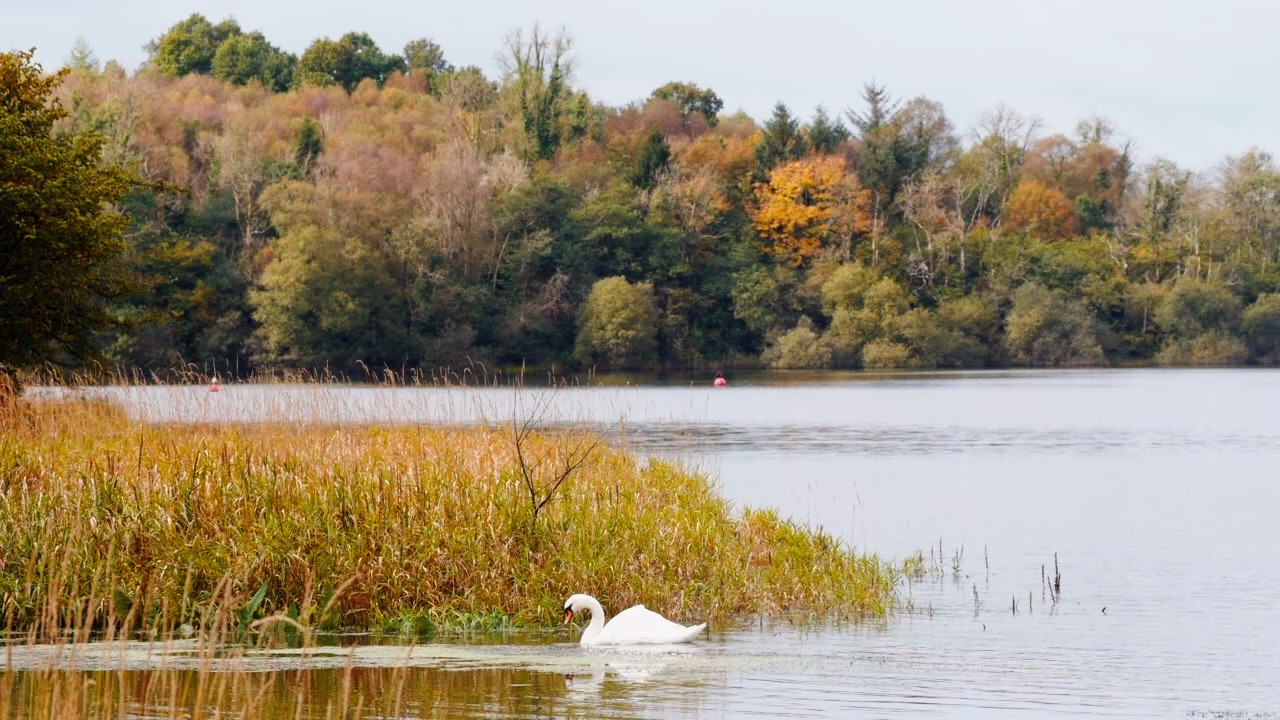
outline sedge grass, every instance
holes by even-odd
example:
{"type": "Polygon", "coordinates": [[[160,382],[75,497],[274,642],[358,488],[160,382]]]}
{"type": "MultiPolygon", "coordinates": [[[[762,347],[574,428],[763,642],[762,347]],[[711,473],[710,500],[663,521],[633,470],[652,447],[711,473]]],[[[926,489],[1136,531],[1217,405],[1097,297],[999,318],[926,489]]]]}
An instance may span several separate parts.
{"type": "Polygon", "coordinates": [[[0,420],[0,603],[6,625],[18,632],[64,634],[69,627],[87,635],[113,617],[131,617],[135,628],[205,627],[211,621],[207,608],[222,596],[243,598],[232,618],[239,627],[264,615],[286,616],[302,627],[362,629],[447,623],[449,618],[492,625],[549,625],[559,620],[563,599],[573,592],[592,592],[610,609],[643,603],[676,619],[721,621],[784,612],[839,619],[883,615],[892,606],[897,573],[888,564],[766,510],[733,510],[705,477],[659,461],[642,461],[571,430],[529,436],[523,443],[527,461],[550,472],[576,448],[595,447],[540,512],[533,512],[510,429],[409,426],[153,425],[130,419],[112,405],[87,400],[12,403],[0,420]]]}

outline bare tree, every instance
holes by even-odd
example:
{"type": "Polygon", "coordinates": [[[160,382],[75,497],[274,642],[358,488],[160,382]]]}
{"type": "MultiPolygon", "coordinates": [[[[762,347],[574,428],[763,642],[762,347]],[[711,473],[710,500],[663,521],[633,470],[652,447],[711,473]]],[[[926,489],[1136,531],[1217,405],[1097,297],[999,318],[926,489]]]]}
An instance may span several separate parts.
{"type": "Polygon", "coordinates": [[[554,155],[562,140],[562,119],[572,95],[570,85],[575,62],[568,56],[573,44],[563,29],[553,37],[536,24],[527,36],[519,29],[506,36],[504,49],[498,59],[505,75],[504,79],[513,92],[524,135],[529,144],[529,156],[548,160],[554,155]]]}
{"type": "Polygon", "coordinates": [[[580,431],[551,430],[549,421],[556,390],[530,394],[520,385],[513,389],[516,395],[510,427],[512,443],[516,456],[522,487],[528,497],[530,529],[536,531],[540,514],[555,498],[558,492],[573,473],[585,466],[603,442],[597,434],[580,431]],[[535,453],[532,447],[534,434],[540,431],[556,432],[551,453],[535,453]],[[523,402],[524,398],[532,398],[532,406],[526,406],[523,402]]]}

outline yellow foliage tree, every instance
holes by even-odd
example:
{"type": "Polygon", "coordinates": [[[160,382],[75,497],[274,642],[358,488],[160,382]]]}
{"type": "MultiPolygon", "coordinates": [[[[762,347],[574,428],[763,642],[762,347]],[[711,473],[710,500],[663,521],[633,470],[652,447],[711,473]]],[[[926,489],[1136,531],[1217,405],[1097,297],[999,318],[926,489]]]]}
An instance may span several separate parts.
{"type": "Polygon", "coordinates": [[[1071,237],[1076,232],[1076,219],[1071,203],[1062,192],[1037,180],[1022,180],[1012,193],[1003,212],[1003,221],[1006,226],[1043,240],[1059,240],[1071,237]]]}
{"type": "Polygon", "coordinates": [[[817,156],[780,164],[770,173],[768,181],[755,186],[756,204],[750,212],[755,228],[775,255],[797,267],[813,258],[835,253],[846,260],[850,257],[854,239],[871,230],[870,192],[863,188],[856,174],[847,170],[843,159],[837,156],[817,156]]]}

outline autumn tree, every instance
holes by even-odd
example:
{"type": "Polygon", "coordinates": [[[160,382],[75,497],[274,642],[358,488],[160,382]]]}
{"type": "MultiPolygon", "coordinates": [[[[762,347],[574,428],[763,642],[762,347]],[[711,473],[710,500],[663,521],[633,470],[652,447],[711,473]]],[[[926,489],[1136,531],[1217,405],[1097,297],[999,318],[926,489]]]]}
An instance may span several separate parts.
{"type": "Polygon", "coordinates": [[[1108,122],[1098,117],[1078,124],[1076,140],[1057,134],[1035,141],[1028,149],[1023,171],[1023,180],[1033,180],[1061,193],[1072,206],[1080,233],[1087,233],[1092,229],[1109,230],[1119,221],[1128,193],[1132,163],[1127,144],[1117,147],[1109,145],[1114,131],[1108,122]]]}
{"type": "Polygon", "coordinates": [[[487,79],[478,67],[468,66],[438,78],[439,82],[433,85],[448,112],[454,134],[483,152],[491,152],[499,149],[499,129],[502,124],[500,109],[496,107],[499,95],[497,84],[487,79]]]}
{"type": "MultiPolygon", "coordinates": [[[[513,155],[503,155],[485,158],[473,148],[459,143],[443,149],[427,165],[420,186],[413,196],[415,212],[414,227],[428,244],[414,253],[420,255],[439,254],[451,264],[454,271],[471,283],[484,276],[493,282],[504,251],[495,229],[492,205],[497,196],[514,191],[527,181],[527,169],[524,163],[513,155]]],[[[410,260],[415,266],[420,260],[410,260]]]]}
{"type": "Polygon", "coordinates": [[[979,120],[973,145],[956,160],[955,174],[962,193],[963,212],[970,216],[969,226],[982,222],[997,226],[1008,198],[1020,180],[1028,148],[1039,128],[1038,122],[1024,117],[1006,106],[1000,105],[984,113],[979,120]]]}
{"type": "Polygon", "coordinates": [[[702,115],[709,127],[715,127],[718,121],[718,115],[723,106],[723,101],[713,90],[702,88],[692,83],[678,82],[670,82],[654,90],[649,97],[653,99],[664,100],[674,103],[679,109],[686,123],[694,113],[702,115]]]}
{"type": "Polygon", "coordinates": [[[1003,221],[1005,226],[1039,239],[1060,240],[1071,236],[1075,230],[1076,220],[1072,206],[1063,193],[1036,180],[1022,180],[1010,195],[1003,213],[1003,221]]]}
{"type": "Polygon", "coordinates": [[[756,204],[752,210],[752,220],[758,233],[769,245],[769,250],[781,260],[797,267],[825,253],[835,253],[847,259],[850,255],[853,241],[870,229],[869,194],[861,186],[856,175],[847,171],[843,160],[836,156],[822,156],[789,162],[776,167],[769,175],[768,181],[756,187],[756,204]]]}
{"type": "Polygon", "coordinates": [[[115,324],[109,303],[124,296],[131,286],[116,262],[126,246],[122,236],[130,220],[116,208],[136,182],[130,169],[101,162],[103,137],[92,133],[55,133],[55,124],[69,113],[52,96],[68,71],[46,75],[29,52],[0,53],[0,366],[29,366],[48,361],[82,360],[96,355],[91,335],[115,324]]]}

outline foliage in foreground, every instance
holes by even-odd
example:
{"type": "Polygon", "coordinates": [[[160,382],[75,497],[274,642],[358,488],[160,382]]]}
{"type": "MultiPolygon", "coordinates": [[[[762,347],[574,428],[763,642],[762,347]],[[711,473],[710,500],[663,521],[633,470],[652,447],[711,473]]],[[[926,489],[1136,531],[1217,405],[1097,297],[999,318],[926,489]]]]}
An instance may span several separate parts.
{"type": "Polygon", "coordinates": [[[79,402],[20,404],[0,420],[0,536],[6,539],[0,563],[0,599],[7,624],[22,629],[87,626],[130,614],[140,623],[201,624],[200,608],[228,593],[247,598],[243,621],[279,612],[313,627],[382,627],[426,614],[506,615],[515,623],[544,624],[557,621],[563,598],[574,592],[592,592],[611,610],[642,602],[675,618],[721,620],[752,613],[805,612],[846,617],[883,614],[892,603],[895,572],[874,556],[858,554],[830,537],[792,524],[769,511],[744,510],[738,519],[706,478],[657,461],[644,462],[571,433],[523,437],[523,471],[511,427],[451,431],[424,427],[148,426],[126,419],[107,405],[79,402]],[[586,461],[569,474],[553,501],[535,511],[526,476],[542,491],[586,449],[586,461]]]}
{"type": "Polygon", "coordinates": [[[46,75],[28,52],[0,53],[0,373],[9,365],[36,365],[59,356],[83,357],[93,352],[91,333],[115,326],[108,302],[121,300],[132,290],[118,262],[127,245],[121,234],[130,226],[130,219],[114,209],[135,184],[131,172],[121,166],[101,162],[104,140],[94,133],[53,133],[55,126],[70,114],[53,95],[68,72],[46,75]]]}

